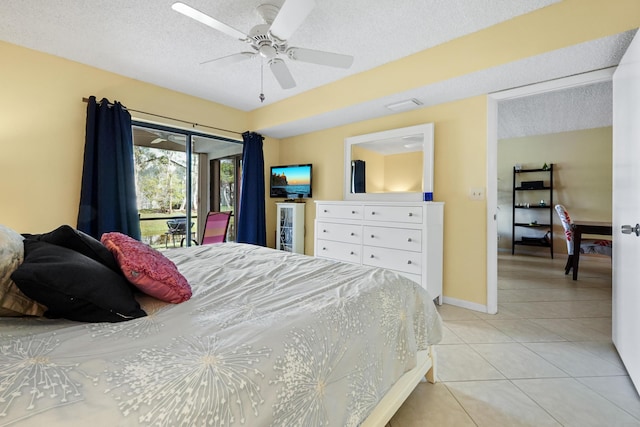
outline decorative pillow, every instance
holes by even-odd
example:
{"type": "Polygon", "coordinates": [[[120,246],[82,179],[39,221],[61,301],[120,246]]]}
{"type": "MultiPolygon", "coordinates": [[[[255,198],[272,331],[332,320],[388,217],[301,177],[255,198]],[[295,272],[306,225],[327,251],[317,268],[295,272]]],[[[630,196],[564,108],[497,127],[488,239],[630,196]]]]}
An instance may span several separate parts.
{"type": "Polygon", "coordinates": [[[89,235],[68,225],[63,225],[47,233],[36,235],[31,235],[27,238],[35,239],[60,246],[62,246],[80,253],[93,259],[105,265],[114,271],[120,274],[120,269],[111,253],[101,242],[89,235]]]}
{"type": "Polygon", "coordinates": [[[27,297],[19,290],[11,279],[11,275],[19,266],[23,262],[24,256],[24,252],[23,237],[15,231],[3,225],[0,225],[0,316],[15,316],[28,315],[41,316],[44,312],[45,308],[27,297]]]}
{"type": "Polygon", "coordinates": [[[113,254],[126,278],[134,285],[143,292],[164,301],[174,303],[180,303],[189,299],[192,294],[191,287],[185,278],[178,270],[175,264],[158,251],[126,235],[116,232],[102,234],[101,241],[113,254]]]}
{"type": "Polygon", "coordinates": [[[51,318],[66,318],[72,320],[87,322],[116,322],[128,320],[146,315],[133,296],[133,292],[124,277],[116,273],[104,265],[76,251],[39,240],[25,239],[24,244],[25,256],[24,261],[12,274],[12,279],[24,294],[46,306],[47,310],[44,315],[51,318]]]}

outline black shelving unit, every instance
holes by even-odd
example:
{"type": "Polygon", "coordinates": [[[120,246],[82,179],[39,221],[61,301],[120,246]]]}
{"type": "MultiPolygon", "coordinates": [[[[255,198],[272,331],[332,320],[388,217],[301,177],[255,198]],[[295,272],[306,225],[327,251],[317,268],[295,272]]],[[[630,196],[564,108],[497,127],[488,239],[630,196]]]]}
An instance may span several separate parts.
{"type": "Polygon", "coordinates": [[[521,169],[513,168],[512,241],[512,255],[515,254],[515,249],[517,245],[533,247],[549,248],[551,257],[553,260],[553,211],[554,207],[553,200],[553,164],[549,164],[548,168],[532,169],[521,169]],[[527,232],[536,231],[535,236],[527,236],[527,232]],[[548,232],[548,239],[542,237],[548,232]],[[544,199],[544,205],[539,204],[544,199]],[[526,181],[536,179],[538,181],[526,181]]]}

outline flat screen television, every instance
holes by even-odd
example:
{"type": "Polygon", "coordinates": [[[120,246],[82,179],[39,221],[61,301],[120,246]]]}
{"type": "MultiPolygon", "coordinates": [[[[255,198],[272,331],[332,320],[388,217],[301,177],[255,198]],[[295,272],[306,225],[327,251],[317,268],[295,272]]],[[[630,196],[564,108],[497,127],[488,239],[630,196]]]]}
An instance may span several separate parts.
{"type": "Polygon", "coordinates": [[[270,191],[270,197],[275,198],[287,198],[291,199],[304,198],[312,198],[312,164],[304,164],[302,165],[271,166],[270,191]]]}

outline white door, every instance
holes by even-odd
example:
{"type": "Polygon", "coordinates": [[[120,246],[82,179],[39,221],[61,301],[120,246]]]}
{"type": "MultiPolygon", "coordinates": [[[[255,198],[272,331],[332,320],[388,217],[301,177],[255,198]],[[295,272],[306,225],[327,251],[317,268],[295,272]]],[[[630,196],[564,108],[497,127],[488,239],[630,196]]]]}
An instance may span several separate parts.
{"type": "Polygon", "coordinates": [[[640,282],[637,278],[640,261],[640,239],[634,231],[624,234],[620,231],[627,224],[626,231],[640,223],[640,36],[636,36],[632,42],[613,76],[613,259],[613,311],[612,315],[613,327],[613,341],[637,390],[640,391],[640,282]]]}

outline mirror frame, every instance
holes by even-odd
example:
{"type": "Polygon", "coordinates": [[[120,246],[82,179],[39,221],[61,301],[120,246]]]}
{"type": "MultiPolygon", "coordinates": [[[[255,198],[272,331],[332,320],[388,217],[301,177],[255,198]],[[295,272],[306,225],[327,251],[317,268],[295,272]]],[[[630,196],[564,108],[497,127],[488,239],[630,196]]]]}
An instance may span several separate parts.
{"type": "Polygon", "coordinates": [[[434,123],[424,124],[361,135],[345,138],[344,143],[344,176],[343,199],[348,200],[377,201],[423,201],[423,193],[424,192],[429,192],[433,193],[434,145],[434,123]],[[395,192],[383,193],[351,193],[351,158],[352,146],[362,143],[394,138],[398,138],[418,134],[423,134],[423,172],[422,183],[423,192],[395,192]]]}

